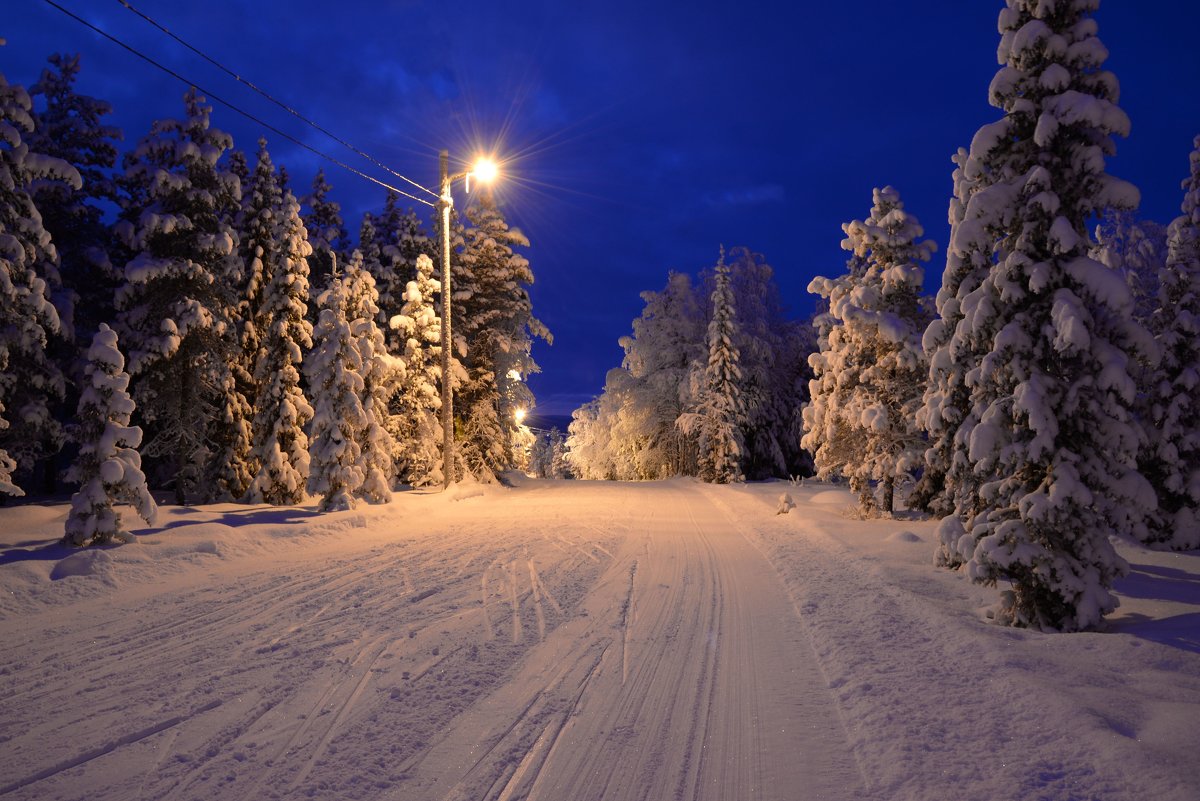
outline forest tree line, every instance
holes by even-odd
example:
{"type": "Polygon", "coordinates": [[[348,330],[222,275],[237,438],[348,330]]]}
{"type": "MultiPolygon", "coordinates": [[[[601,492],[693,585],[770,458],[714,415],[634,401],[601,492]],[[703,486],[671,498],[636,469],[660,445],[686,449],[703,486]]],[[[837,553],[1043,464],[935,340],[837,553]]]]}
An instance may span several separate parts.
{"type": "MultiPolygon", "coordinates": [[[[182,117],[157,120],[132,149],[120,155],[121,132],[106,122],[110,104],[76,92],[79,58],[56,54],[29,91],[0,77],[0,376],[0,494],[53,491],[70,461],[69,480],[91,488],[91,502],[104,506],[104,497],[141,497],[142,484],[173,491],[177,503],[228,500],[288,504],[316,493],[323,508],[346,508],[358,498],[383,502],[398,485],[421,486],[442,482],[440,403],[440,261],[422,220],[389,190],[382,210],[365,214],[355,240],[349,236],[323,171],[300,199],[285,168],[275,167],[264,139],[250,158],[210,122],[210,108],[194,89],[186,93],[182,117]]],[[[534,405],[524,378],[538,369],[531,355],[532,340],[551,336],[532,313],[530,263],[518,251],[530,244],[484,192],[452,219],[453,341],[451,376],[456,397],[456,472],[492,482],[526,452],[511,411],[534,405]]],[[[107,541],[119,532],[113,527],[73,538],[78,543],[107,541]]]]}

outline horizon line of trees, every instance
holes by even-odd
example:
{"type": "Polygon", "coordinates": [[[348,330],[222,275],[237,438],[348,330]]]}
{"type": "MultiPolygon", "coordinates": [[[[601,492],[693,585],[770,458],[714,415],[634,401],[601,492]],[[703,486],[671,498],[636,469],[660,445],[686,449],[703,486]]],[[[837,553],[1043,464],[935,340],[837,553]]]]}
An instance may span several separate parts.
{"type": "MultiPolygon", "coordinates": [[[[322,170],[302,201],[260,138],[253,164],[228,135],[210,126],[211,109],[193,88],[184,95],[184,117],[161,119],[118,163],[120,131],[105,123],[110,104],[75,92],[79,56],[55,55],[29,91],[0,79],[0,497],[24,495],[23,486],[52,492],[63,477],[79,486],[65,540],[77,545],[109,542],[123,534],[111,502],[133,499],[140,514],[153,516],[145,486],[173,489],[176,502],[227,500],[289,504],[319,494],[321,509],[347,508],[360,499],[385,502],[394,488],[441,483],[440,265],[423,221],[389,190],[382,211],[365,213],[356,241],[351,241],[322,170]]],[[[524,234],[508,225],[490,194],[483,193],[451,221],[453,297],[452,385],[455,392],[456,475],[490,482],[527,454],[511,411],[534,406],[525,377],[539,369],[530,352],[535,337],[551,342],[550,332],[533,316],[528,287],[533,281],[524,234]]]]}

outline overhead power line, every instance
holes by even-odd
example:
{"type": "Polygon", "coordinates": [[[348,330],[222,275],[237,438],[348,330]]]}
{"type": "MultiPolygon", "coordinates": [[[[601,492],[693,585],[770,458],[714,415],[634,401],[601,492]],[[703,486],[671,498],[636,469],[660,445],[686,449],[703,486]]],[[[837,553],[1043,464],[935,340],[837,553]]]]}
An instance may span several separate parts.
{"type": "Polygon", "coordinates": [[[155,60],[128,44],[80,17],[53,0],[43,0],[48,4],[78,22],[185,84],[198,90],[210,98],[268,130],[286,139],[296,145],[360,177],[414,201],[435,208],[435,204],[369,175],[346,163],[321,151],[255,116],[231,102],[208,90],[155,60]]]}
{"type": "Polygon", "coordinates": [[[189,50],[293,116],[394,176],[404,181],[436,198],[438,193],[397,172],[368,154],[314,122],[286,104],[189,43],[143,12],[133,6],[126,0],[116,0],[123,6],[189,50]]]}

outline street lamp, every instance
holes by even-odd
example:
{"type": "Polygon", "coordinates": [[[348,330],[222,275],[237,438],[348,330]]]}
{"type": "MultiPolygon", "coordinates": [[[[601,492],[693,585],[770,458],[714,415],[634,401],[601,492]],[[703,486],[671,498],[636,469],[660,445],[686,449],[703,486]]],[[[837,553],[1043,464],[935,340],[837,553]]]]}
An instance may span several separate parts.
{"type": "Polygon", "coordinates": [[[453,203],[451,187],[453,181],[462,178],[466,178],[466,190],[470,191],[470,178],[473,174],[479,182],[487,183],[495,179],[498,171],[496,164],[489,159],[481,158],[471,170],[453,175],[449,174],[449,152],[443,149],[439,155],[441,190],[438,204],[441,210],[442,228],[442,248],[441,369],[442,378],[441,395],[443,438],[443,490],[449,489],[452,482],[454,433],[450,366],[451,362],[451,311],[450,214],[453,203]]]}

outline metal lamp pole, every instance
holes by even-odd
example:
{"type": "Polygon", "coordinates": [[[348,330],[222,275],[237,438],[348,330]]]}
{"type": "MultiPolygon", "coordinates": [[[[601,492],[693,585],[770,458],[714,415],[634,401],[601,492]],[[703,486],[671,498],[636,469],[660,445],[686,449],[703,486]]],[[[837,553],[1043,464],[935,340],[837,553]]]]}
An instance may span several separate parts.
{"type": "Polygon", "coordinates": [[[443,489],[448,490],[452,482],[454,433],[453,424],[451,377],[451,302],[450,219],[453,202],[451,191],[451,177],[449,171],[449,155],[447,150],[442,150],[439,155],[441,191],[439,202],[442,224],[441,348],[441,409],[443,433],[443,489]]]}
{"type": "Polygon", "coordinates": [[[451,175],[449,171],[449,155],[447,150],[441,150],[439,156],[441,193],[437,204],[441,211],[442,227],[442,265],[441,352],[442,384],[441,388],[443,443],[443,489],[449,489],[453,474],[454,429],[453,422],[453,401],[451,385],[451,277],[450,220],[453,201],[451,191],[452,181],[461,178],[466,178],[466,191],[470,192],[470,181],[473,176],[482,183],[487,183],[494,179],[498,170],[496,164],[486,157],[477,160],[472,170],[451,175]]]}

